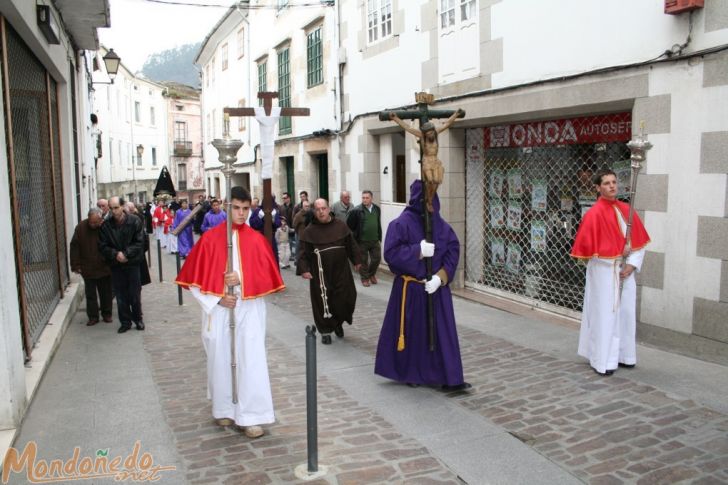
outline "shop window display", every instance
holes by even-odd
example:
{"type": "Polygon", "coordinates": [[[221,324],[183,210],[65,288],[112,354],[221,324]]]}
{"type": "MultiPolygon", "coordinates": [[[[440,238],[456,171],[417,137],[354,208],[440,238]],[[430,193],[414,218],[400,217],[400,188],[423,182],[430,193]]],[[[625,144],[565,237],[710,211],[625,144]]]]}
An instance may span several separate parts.
{"type": "Polygon", "coordinates": [[[612,114],[556,120],[531,122],[466,130],[467,199],[466,204],[466,285],[526,300],[535,305],[560,310],[581,311],[586,268],[568,255],[582,215],[596,202],[596,194],[591,183],[591,177],[599,168],[608,167],[616,171],[622,188],[620,193],[625,201],[629,184],[629,150],[625,144],[631,139],[631,113],[612,114]]]}

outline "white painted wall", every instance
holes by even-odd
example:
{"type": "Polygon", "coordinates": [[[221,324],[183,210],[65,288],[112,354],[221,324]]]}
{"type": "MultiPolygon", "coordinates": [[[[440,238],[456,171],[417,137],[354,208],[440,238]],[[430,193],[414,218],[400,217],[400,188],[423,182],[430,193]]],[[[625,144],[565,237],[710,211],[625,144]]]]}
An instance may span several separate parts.
{"type": "MultiPolygon", "coordinates": [[[[162,86],[134,75],[122,65],[113,84],[94,84],[94,111],[98,117],[103,141],[103,155],[98,164],[97,178],[99,183],[113,183],[137,180],[137,191],[144,191],[143,186],[138,183],[146,181],[147,187],[158,179],[162,167],[169,164],[169,149],[167,135],[168,123],[167,104],[163,95],[165,91],[162,86]],[[136,165],[137,149],[138,144],[144,147],[141,166],[136,165]],[[135,105],[138,101],[140,108],[140,118],[138,122],[135,116],[135,105]],[[156,165],[153,159],[153,148],[156,148],[156,165]],[[150,108],[154,108],[154,119],[152,122],[150,108]]],[[[152,193],[147,191],[148,200],[152,197],[152,193]]]]}
{"type": "MultiPolygon", "coordinates": [[[[688,36],[690,14],[670,15],[664,14],[664,0],[615,0],[608,2],[597,0],[560,0],[556,2],[546,2],[539,0],[507,0],[496,3],[491,9],[491,38],[503,40],[503,71],[493,75],[493,87],[497,88],[603,68],[646,61],[656,58],[676,44],[683,44],[688,36]]],[[[692,40],[684,52],[688,53],[728,42],[728,31],[704,32],[705,8],[692,12],[693,25],[692,40]]]]}
{"type": "Polygon", "coordinates": [[[648,155],[646,174],[669,174],[668,206],[667,213],[646,212],[645,223],[653,242],[647,249],[665,253],[665,275],[663,290],[643,287],[641,321],[687,333],[692,331],[693,303],[694,296],[718,302],[721,273],[721,261],[697,256],[697,229],[699,216],[723,217],[727,180],[725,174],[700,174],[701,132],[728,131],[728,86],[703,88],[703,63],[697,62],[692,65],[657,66],[650,71],[650,95],[670,94],[672,112],[670,133],[649,136],[655,147],[648,155]]]}

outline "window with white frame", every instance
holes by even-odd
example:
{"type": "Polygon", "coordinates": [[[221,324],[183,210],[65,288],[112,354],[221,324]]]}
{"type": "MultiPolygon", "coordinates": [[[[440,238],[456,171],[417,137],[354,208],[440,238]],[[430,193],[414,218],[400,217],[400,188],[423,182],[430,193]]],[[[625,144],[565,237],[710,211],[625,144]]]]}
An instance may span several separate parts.
{"type": "Polygon", "coordinates": [[[151,107],[150,108],[150,125],[155,127],[156,123],[155,109],[153,106],[151,107]]]}
{"type": "Polygon", "coordinates": [[[456,20],[456,13],[455,0],[440,0],[440,6],[441,28],[445,29],[454,25],[456,20]]]}
{"type": "Polygon", "coordinates": [[[140,123],[141,121],[141,103],[137,101],[135,101],[134,106],[134,110],[135,122],[140,123]]]}
{"type": "Polygon", "coordinates": [[[392,35],[392,0],[367,0],[367,19],[368,41],[372,43],[392,35]]]}
{"type": "Polygon", "coordinates": [[[226,43],[222,45],[221,50],[221,70],[223,71],[227,70],[228,66],[228,44],[226,43]]]}
{"type": "Polygon", "coordinates": [[[209,63],[206,67],[205,71],[205,84],[208,88],[209,87],[210,75],[210,67],[209,63]]]}
{"type": "Polygon", "coordinates": [[[462,22],[474,19],[476,15],[476,0],[460,0],[460,9],[461,17],[460,19],[462,22]]]}
{"type": "Polygon", "coordinates": [[[211,84],[215,85],[214,84],[215,80],[215,69],[216,59],[213,55],[211,62],[211,84]]]}
{"type": "Polygon", "coordinates": [[[238,59],[242,58],[244,55],[244,28],[241,28],[237,33],[237,47],[238,59]]]}
{"type": "Polygon", "coordinates": [[[156,147],[152,147],[151,152],[152,150],[152,164],[153,166],[157,166],[157,151],[156,147]]]}

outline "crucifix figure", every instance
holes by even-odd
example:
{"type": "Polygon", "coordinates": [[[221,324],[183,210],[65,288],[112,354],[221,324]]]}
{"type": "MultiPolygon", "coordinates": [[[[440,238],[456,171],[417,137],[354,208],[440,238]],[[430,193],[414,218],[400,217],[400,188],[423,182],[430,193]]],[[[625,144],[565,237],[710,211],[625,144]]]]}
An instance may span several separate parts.
{"type": "Polygon", "coordinates": [[[258,98],[263,100],[263,107],[246,108],[224,108],[224,113],[228,116],[247,116],[254,117],[260,125],[261,144],[262,173],[264,193],[263,203],[264,219],[264,234],[273,247],[274,236],[272,228],[272,193],[271,188],[272,166],[274,150],[274,137],[275,126],[281,116],[310,116],[310,108],[272,107],[272,99],[278,97],[278,92],[258,92],[258,98]]]}
{"type": "MultiPolygon", "coordinates": [[[[439,146],[437,135],[450,127],[457,118],[463,118],[466,113],[462,110],[430,110],[428,106],[434,103],[434,95],[422,92],[415,94],[418,109],[413,110],[384,111],[379,113],[379,121],[394,121],[407,131],[417,137],[420,147],[421,177],[426,189],[423,201],[424,224],[426,241],[432,243],[432,224],[431,215],[433,211],[432,200],[444,174],[444,168],[437,156],[439,146]],[[429,120],[433,118],[448,118],[439,129],[429,120]],[[403,121],[403,119],[419,119],[419,130],[413,127],[403,121]]],[[[435,346],[434,311],[432,298],[429,294],[427,300],[428,312],[429,350],[434,351],[435,346]]],[[[426,270],[426,280],[430,280],[432,276],[432,261],[428,256],[425,260],[426,270]]]]}

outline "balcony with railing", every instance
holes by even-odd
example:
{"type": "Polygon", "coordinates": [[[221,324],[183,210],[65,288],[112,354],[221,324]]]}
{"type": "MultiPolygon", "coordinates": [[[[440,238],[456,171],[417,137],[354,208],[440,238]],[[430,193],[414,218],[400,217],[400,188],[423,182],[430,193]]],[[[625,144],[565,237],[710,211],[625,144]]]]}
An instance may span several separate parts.
{"type": "Polygon", "coordinates": [[[190,157],[192,154],[192,142],[184,140],[174,140],[174,149],[173,154],[177,157],[190,157]]]}

